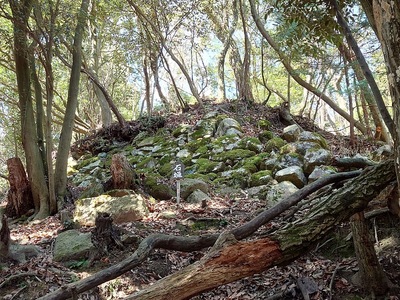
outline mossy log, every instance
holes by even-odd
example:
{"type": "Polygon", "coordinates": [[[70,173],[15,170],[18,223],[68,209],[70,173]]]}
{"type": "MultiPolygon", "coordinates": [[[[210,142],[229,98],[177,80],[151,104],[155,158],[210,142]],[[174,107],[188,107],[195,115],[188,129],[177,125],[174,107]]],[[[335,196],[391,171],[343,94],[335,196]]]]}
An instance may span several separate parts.
{"type": "Polygon", "coordinates": [[[120,263],[82,280],[71,284],[39,299],[66,299],[73,295],[87,290],[116,277],[135,267],[145,260],[153,249],[160,248],[182,251],[193,251],[214,245],[207,255],[197,262],[175,273],[160,280],[151,286],[127,298],[128,299],[186,299],[216,287],[266,270],[274,266],[288,263],[302,255],[339,224],[349,219],[352,215],[365,209],[368,203],[377,196],[387,185],[396,180],[394,161],[387,161],[375,167],[368,168],[359,175],[328,195],[323,195],[314,199],[310,210],[297,220],[278,229],[267,237],[262,238],[251,241],[237,241],[249,236],[266,223],[288,208],[325,185],[340,180],[353,177],[360,173],[348,172],[345,177],[339,173],[322,178],[300,190],[274,207],[267,210],[246,224],[222,235],[209,235],[190,237],[171,236],[160,234],[150,236],[143,240],[134,254],[120,263]]]}

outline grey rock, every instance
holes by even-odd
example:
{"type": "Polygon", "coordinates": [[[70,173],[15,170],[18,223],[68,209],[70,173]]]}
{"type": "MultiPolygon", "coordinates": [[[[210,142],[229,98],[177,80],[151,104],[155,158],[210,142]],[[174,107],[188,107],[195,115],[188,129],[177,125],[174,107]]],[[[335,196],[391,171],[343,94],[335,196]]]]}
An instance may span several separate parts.
{"type": "Polygon", "coordinates": [[[278,182],[289,181],[294,184],[297,188],[301,188],[304,187],[307,182],[307,180],[305,176],[301,167],[297,166],[292,166],[286,168],[279,171],[275,174],[275,178],[278,182]]]}
{"type": "Polygon", "coordinates": [[[308,177],[308,182],[310,183],[315,181],[325,176],[336,173],[332,167],[324,166],[316,166],[312,172],[308,177]]]}
{"type": "Polygon", "coordinates": [[[297,191],[298,191],[298,188],[292,183],[288,181],[284,181],[282,182],[281,182],[276,185],[271,186],[271,187],[266,196],[268,205],[273,205],[288,197],[297,191]]]}
{"type": "Polygon", "coordinates": [[[308,149],[304,157],[304,170],[306,174],[311,174],[315,167],[321,165],[329,165],[331,161],[332,157],[332,153],[329,151],[325,149],[308,149]]]}
{"type": "Polygon", "coordinates": [[[192,192],[196,190],[200,190],[204,192],[204,193],[208,193],[209,187],[209,185],[203,181],[198,179],[197,179],[186,178],[182,179],[180,184],[181,190],[181,196],[183,199],[187,199],[187,198],[192,192]]]}
{"type": "Polygon", "coordinates": [[[243,135],[241,126],[237,120],[230,118],[226,118],[219,122],[216,132],[216,136],[233,135],[241,136],[243,135]]]}
{"type": "Polygon", "coordinates": [[[187,197],[186,201],[190,203],[201,203],[204,201],[210,200],[210,198],[207,194],[200,190],[195,190],[187,197]]]}
{"type": "Polygon", "coordinates": [[[298,138],[300,133],[302,132],[302,128],[296,124],[294,124],[284,128],[283,131],[282,137],[288,142],[293,142],[297,141],[298,138]]]}
{"type": "Polygon", "coordinates": [[[68,230],[60,233],[56,239],[55,244],[53,256],[55,261],[64,262],[72,261],[81,260],[89,258],[90,253],[96,249],[91,241],[91,233],[82,233],[76,230],[68,230]]]}

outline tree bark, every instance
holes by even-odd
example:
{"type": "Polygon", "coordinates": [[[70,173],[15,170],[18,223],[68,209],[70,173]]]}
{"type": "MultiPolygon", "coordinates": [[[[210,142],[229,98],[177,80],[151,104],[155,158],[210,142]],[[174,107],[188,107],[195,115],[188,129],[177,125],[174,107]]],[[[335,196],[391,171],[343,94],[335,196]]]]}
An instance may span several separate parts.
{"type": "Polygon", "coordinates": [[[360,1],[371,25],[374,29],[380,42],[384,56],[388,79],[390,93],[392,100],[394,120],[395,127],[394,129],[395,133],[394,140],[395,148],[396,166],[397,180],[400,184],[400,130],[399,126],[400,122],[400,53],[399,41],[400,37],[400,1],[380,0],[360,0],[360,1]]]}
{"type": "Polygon", "coordinates": [[[135,174],[132,168],[123,154],[115,154],[112,158],[111,166],[110,166],[113,184],[113,189],[131,189],[135,188],[135,174]]]}
{"type": "Polygon", "coordinates": [[[97,251],[99,255],[107,255],[112,247],[116,246],[124,248],[122,244],[113,225],[113,220],[111,215],[107,213],[101,213],[96,216],[95,222],[95,227],[92,233],[92,241],[95,246],[97,251]]]}
{"type": "Polygon", "coordinates": [[[8,258],[9,254],[10,238],[10,231],[8,226],[7,217],[4,215],[1,216],[0,239],[0,262],[4,261],[8,258]]]}
{"type": "Polygon", "coordinates": [[[6,213],[8,217],[20,217],[25,214],[31,209],[34,208],[34,204],[32,194],[31,187],[26,175],[25,170],[21,161],[17,156],[16,158],[11,158],[7,160],[7,166],[9,174],[9,177],[8,177],[10,188],[7,194],[7,200],[6,213]]]}

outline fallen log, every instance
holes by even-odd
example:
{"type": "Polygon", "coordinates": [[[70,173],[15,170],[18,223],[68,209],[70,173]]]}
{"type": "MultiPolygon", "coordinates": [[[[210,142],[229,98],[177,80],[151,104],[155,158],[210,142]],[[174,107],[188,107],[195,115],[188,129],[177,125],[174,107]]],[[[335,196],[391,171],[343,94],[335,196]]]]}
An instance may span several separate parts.
{"type": "Polygon", "coordinates": [[[348,220],[354,213],[364,210],[370,201],[376,197],[387,185],[396,180],[396,176],[393,161],[388,161],[378,166],[371,168],[358,177],[348,182],[338,190],[328,195],[313,200],[315,204],[306,215],[277,230],[268,237],[246,242],[238,242],[231,233],[224,234],[220,237],[218,246],[213,248],[201,260],[177,272],[158,281],[144,290],[124,299],[131,300],[137,299],[144,300],[150,299],[154,300],[171,299],[177,300],[189,298],[219,286],[266,270],[274,266],[288,263],[307,252],[311,246],[316,244],[330,231],[344,221],[348,220]]]}
{"type": "MultiPolygon", "coordinates": [[[[250,266],[246,272],[238,272],[239,277],[231,276],[224,277],[225,273],[221,273],[215,268],[220,275],[222,283],[217,280],[212,284],[206,279],[206,286],[200,284],[201,290],[187,291],[176,298],[185,299],[186,292],[190,292],[192,296],[203,291],[237,279],[251,275],[260,270],[265,270],[278,263],[288,262],[304,252],[303,246],[308,246],[321,238],[327,231],[333,227],[332,220],[336,220],[338,224],[347,219],[354,213],[363,209],[371,199],[375,197],[384,186],[396,179],[393,161],[389,161],[367,170],[360,176],[350,181],[336,192],[330,195],[339,195],[332,200],[321,200],[326,205],[330,205],[330,201],[339,208],[331,212],[345,211],[344,217],[338,216],[329,217],[329,222],[325,223],[324,218],[329,211],[321,212],[320,219],[309,225],[321,229],[313,234],[305,233],[305,238],[301,234],[297,237],[289,240],[281,239],[285,243],[280,244],[280,240],[277,235],[284,230],[289,230],[288,225],[283,228],[271,238],[262,239],[257,241],[240,243],[234,250],[237,255],[237,259],[229,258],[226,262],[240,261],[250,263],[247,259],[247,253],[243,250],[255,248],[260,250],[260,256],[254,260],[259,266],[250,266]],[[345,204],[351,200],[347,199],[354,194],[350,191],[355,184],[357,200],[354,204],[345,204]],[[264,255],[273,256],[273,261],[267,259],[261,265],[259,260],[264,255]],[[345,208],[340,208],[341,203],[336,203],[344,196],[345,208]],[[365,183],[370,181],[377,185],[376,191],[373,186],[365,183]],[[293,250],[301,246],[300,253],[293,250]],[[301,243],[303,237],[305,245],[301,243]],[[319,221],[322,226],[317,226],[319,221]]],[[[133,255],[117,264],[79,281],[65,286],[40,298],[41,300],[58,299],[67,299],[74,295],[88,290],[117,277],[137,266],[146,259],[153,250],[159,248],[181,251],[195,251],[214,245],[219,235],[208,235],[185,237],[156,234],[148,237],[143,240],[133,255]]],[[[348,172],[330,175],[322,178],[303,188],[275,206],[265,211],[249,222],[231,231],[231,235],[237,240],[243,239],[249,236],[262,226],[291,206],[296,204],[310,194],[329,184],[351,178],[360,175],[359,171],[348,172]]],[[[294,230],[299,230],[295,234],[301,233],[300,225],[295,225],[294,230]]],[[[234,273],[227,264],[222,267],[226,273],[229,269],[234,273]]],[[[167,298],[147,298],[150,299],[166,299],[175,294],[165,294],[167,298]]],[[[210,265],[217,265],[214,260],[210,265]]],[[[159,282],[162,286],[163,279],[159,282]]],[[[236,264],[232,264],[233,269],[236,264]]],[[[231,247],[238,244],[234,243],[231,247]]],[[[158,282],[154,285],[159,286],[158,282]]]]}

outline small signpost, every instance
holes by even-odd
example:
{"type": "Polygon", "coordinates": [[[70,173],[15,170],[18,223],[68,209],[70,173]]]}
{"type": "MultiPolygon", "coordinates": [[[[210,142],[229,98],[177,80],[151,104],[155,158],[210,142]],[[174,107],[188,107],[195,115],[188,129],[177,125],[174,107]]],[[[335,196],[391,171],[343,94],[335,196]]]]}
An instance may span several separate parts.
{"type": "Polygon", "coordinates": [[[178,160],[177,160],[174,165],[173,167],[172,178],[175,179],[176,179],[177,189],[177,202],[179,205],[180,201],[180,180],[183,179],[184,169],[185,168],[182,162],[178,160]]]}

